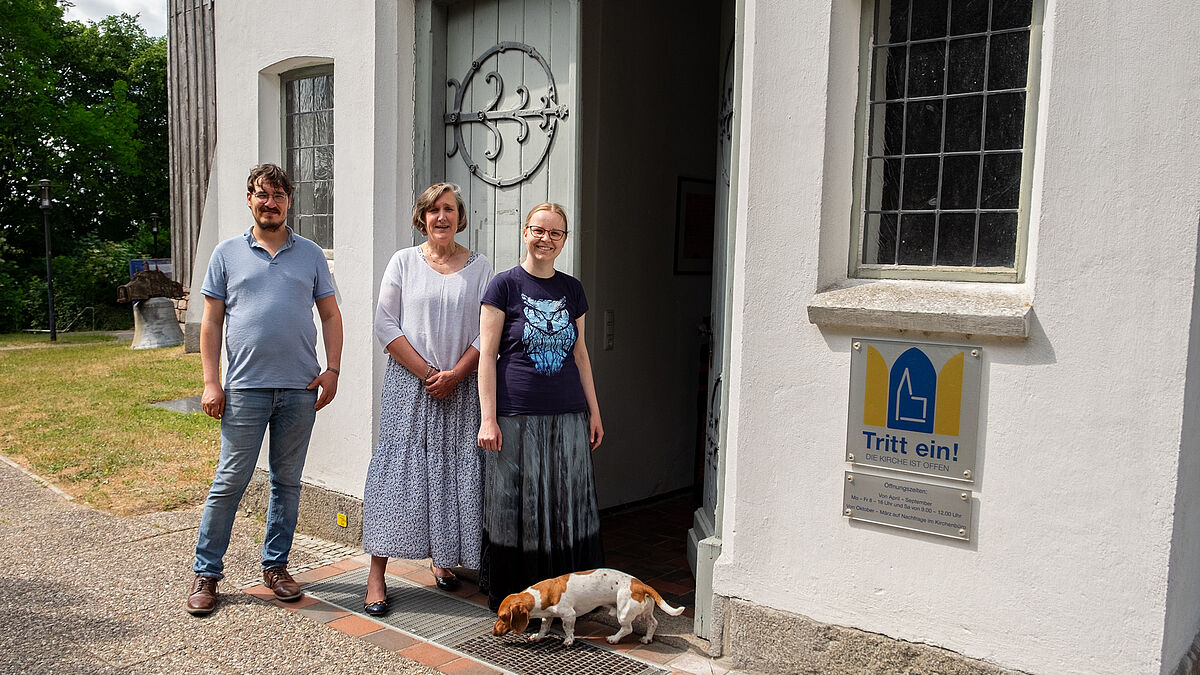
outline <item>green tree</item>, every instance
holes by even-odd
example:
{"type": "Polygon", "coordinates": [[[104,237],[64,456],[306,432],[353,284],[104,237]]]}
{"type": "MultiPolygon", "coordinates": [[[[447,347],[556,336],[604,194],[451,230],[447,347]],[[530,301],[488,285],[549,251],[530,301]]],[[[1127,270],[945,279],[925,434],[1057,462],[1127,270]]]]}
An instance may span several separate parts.
{"type": "Polygon", "coordinates": [[[3,234],[0,232],[0,332],[12,332],[29,325],[30,317],[25,305],[24,296],[26,291],[24,281],[25,274],[19,265],[14,261],[10,247],[6,244],[3,234]]]}
{"type": "Polygon", "coordinates": [[[18,256],[27,237],[25,233],[38,214],[28,185],[34,180],[34,171],[50,171],[60,76],[56,69],[62,36],[62,9],[52,2],[35,2],[16,0],[0,0],[0,226],[18,256]]]}
{"type": "Polygon", "coordinates": [[[121,14],[88,24],[63,20],[62,0],[0,0],[0,282],[9,290],[0,293],[0,325],[45,324],[43,221],[30,185],[40,178],[51,179],[54,204],[51,216],[57,303],[68,309],[116,296],[112,276],[99,269],[126,269],[124,260],[108,266],[95,264],[95,255],[129,256],[135,242],[148,237],[146,222],[151,211],[161,214],[159,249],[151,255],[169,250],[169,200],[166,81],[167,60],[166,39],[147,36],[131,15],[121,14]],[[23,297],[25,310],[13,305],[14,286],[23,297]],[[58,278],[63,274],[92,276],[68,281],[58,278]],[[40,286],[42,310],[32,311],[39,301],[34,298],[40,286]],[[97,285],[94,292],[83,290],[89,284],[97,285]]]}

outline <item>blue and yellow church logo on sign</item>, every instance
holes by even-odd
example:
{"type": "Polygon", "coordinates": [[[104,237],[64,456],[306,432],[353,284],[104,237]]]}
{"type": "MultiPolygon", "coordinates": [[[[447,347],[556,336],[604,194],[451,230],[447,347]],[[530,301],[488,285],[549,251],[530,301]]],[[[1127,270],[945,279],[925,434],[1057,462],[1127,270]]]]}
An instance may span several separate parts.
{"type": "Polygon", "coordinates": [[[959,351],[937,370],[926,354],[918,348],[912,347],[903,352],[890,367],[876,346],[866,345],[866,371],[863,424],[891,429],[959,436],[965,353],[959,351]]]}
{"type": "Polygon", "coordinates": [[[855,339],[851,360],[850,396],[847,435],[847,460],[859,464],[973,482],[978,426],[982,355],[979,347],[955,345],[855,339]]]}

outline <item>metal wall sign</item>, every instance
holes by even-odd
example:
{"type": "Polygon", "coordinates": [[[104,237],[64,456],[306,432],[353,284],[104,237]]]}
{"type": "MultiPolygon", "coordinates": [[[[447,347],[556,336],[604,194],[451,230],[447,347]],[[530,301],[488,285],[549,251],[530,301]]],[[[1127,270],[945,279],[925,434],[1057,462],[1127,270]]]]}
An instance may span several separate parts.
{"type": "Polygon", "coordinates": [[[870,474],[846,472],[844,484],[843,515],[851,519],[956,539],[970,541],[972,533],[972,509],[971,492],[967,490],[908,481],[870,474]]]}
{"type": "Polygon", "coordinates": [[[852,344],[849,396],[846,459],[852,463],[973,483],[976,470],[982,350],[972,346],[861,339],[855,338],[852,344]]]}

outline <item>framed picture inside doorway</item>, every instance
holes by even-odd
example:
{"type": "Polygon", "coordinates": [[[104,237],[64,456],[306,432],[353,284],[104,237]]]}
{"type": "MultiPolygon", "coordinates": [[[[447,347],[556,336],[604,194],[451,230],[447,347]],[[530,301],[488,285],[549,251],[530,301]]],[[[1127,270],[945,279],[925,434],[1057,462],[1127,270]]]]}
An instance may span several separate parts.
{"type": "Polygon", "coordinates": [[[676,219],[674,273],[678,275],[689,274],[711,274],[712,267],[715,205],[715,182],[711,180],[679,177],[677,183],[676,219]]]}

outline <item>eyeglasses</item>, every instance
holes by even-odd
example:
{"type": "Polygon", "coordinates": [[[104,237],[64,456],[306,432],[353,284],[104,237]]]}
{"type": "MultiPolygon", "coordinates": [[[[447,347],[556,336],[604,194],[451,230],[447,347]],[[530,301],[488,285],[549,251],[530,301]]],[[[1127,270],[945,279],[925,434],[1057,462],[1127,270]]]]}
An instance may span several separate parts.
{"type": "Polygon", "coordinates": [[[548,229],[537,226],[527,226],[527,229],[534,238],[541,238],[547,235],[551,241],[556,242],[563,240],[567,234],[567,230],[548,229]]]}
{"type": "Polygon", "coordinates": [[[269,193],[265,192],[258,192],[253,195],[257,201],[264,203],[272,199],[278,203],[286,202],[289,198],[287,194],[282,192],[273,192],[269,193]]]}

